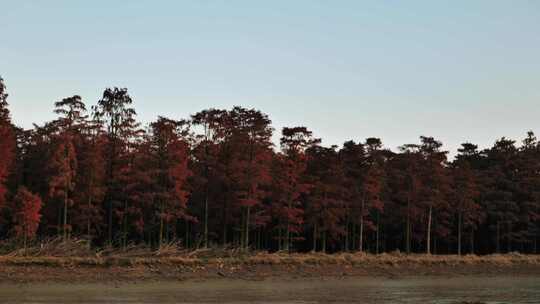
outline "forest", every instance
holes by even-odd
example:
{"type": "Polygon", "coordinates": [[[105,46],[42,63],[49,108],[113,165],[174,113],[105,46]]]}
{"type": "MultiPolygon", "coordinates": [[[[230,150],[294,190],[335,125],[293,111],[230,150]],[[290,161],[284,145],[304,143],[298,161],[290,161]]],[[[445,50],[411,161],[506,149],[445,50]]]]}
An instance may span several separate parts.
{"type": "Polygon", "coordinates": [[[430,136],[420,136],[418,142],[404,144],[396,151],[385,148],[380,138],[372,137],[359,141],[348,140],[341,146],[323,147],[320,138],[304,126],[283,127],[278,147],[271,141],[274,131],[270,118],[259,110],[236,107],[229,109],[207,109],[182,118],[160,117],[148,124],[139,123],[132,99],[126,88],[107,88],[95,105],[88,106],[78,94],[50,103],[57,119],[27,129],[17,128],[9,111],[7,87],[0,77],[0,241],[17,243],[21,248],[54,237],[65,239],[78,238],[90,241],[93,246],[113,246],[121,249],[131,244],[143,244],[155,248],[176,241],[186,248],[230,247],[248,250],[303,252],[315,251],[326,252],[360,251],[372,253],[392,252],[442,254],[483,254],[512,252],[537,253],[540,234],[540,143],[532,131],[526,132],[523,139],[500,138],[489,148],[480,151],[477,145],[467,142],[462,144],[454,159],[450,160],[440,141],[430,136]]]}

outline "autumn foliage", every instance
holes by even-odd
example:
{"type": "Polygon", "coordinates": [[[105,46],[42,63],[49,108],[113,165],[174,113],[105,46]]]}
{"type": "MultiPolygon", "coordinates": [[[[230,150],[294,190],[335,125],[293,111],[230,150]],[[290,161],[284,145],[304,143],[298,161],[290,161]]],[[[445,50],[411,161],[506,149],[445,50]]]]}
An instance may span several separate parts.
{"type": "Polygon", "coordinates": [[[12,209],[13,209],[13,216],[14,232],[16,237],[23,240],[24,246],[26,247],[27,240],[33,239],[36,235],[37,230],[39,225],[41,216],[40,211],[42,206],[42,202],[40,197],[30,192],[25,187],[19,188],[15,197],[14,197],[12,209]]]}
{"type": "Polygon", "coordinates": [[[126,88],[107,88],[95,105],[89,108],[77,94],[54,103],[55,119],[26,130],[14,126],[8,108],[6,87],[0,80],[0,239],[15,238],[23,243],[60,235],[62,239],[85,238],[96,246],[116,246],[126,248],[132,243],[162,248],[167,242],[178,242],[188,248],[219,246],[276,251],[357,251],[378,253],[398,250],[405,252],[448,253],[537,252],[540,238],[540,143],[531,131],[520,143],[507,138],[498,139],[492,147],[482,150],[472,143],[464,143],[452,159],[439,140],[422,135],[417,143],[407,143],[395,151],[385,148],[380,139],[372,137],[359,141],[347,141],[341,146],[326,147],[306,126],[283,127],[278,146],[273,143],[274,130],[269,117],[259,110],[240,107],[203,110],[184,119],[160,117],[146,125],[138,121],[132,98],[126,88]]]}

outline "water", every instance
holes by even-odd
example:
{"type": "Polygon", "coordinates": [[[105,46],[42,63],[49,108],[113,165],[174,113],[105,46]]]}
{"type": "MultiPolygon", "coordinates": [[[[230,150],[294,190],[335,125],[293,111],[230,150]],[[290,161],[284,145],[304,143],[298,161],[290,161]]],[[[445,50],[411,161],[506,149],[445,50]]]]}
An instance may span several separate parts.
{"type": "Polygon", "coordinates": [[[376,278],[317,279],[305,279],[280,281],[276,279],[252,282],[237,280],[213,280],[201,282],[150,282],[127,284],[62,284],[58,283],[46,284],[0,285],[0,303],[368,303],[424,303],[443,304],[466,303],[540,303],[540,277],[529,277],[418,277],[394,279],[376,278]]]}

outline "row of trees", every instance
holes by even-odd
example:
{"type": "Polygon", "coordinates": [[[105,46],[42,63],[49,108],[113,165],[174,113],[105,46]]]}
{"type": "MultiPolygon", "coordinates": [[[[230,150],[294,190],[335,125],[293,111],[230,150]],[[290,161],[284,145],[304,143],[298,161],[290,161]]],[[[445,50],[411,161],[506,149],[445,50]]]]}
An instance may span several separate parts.
{"type": "Polygon", "coordinates": [[[229,110],[213,109],[204,110],[183,121],[162,117],[144,127],[139,123],[127,89],[107,88],[96,105],[88,109],[78,95],[54,103],[55,120],[23,130],[12,125],[8,109],[6,88],[0,81],[0,238],[16,238],[25,243],[31,239],[58,235],[66,239],[74,235],[87,238],[97,245],[125,246],[129,243],[144,243],[154,246],[180,239],[186,247],[223,245],[270,250],[319,251],[354,250],[376,252],[399,250],[407,252],[450,253],[476,252],[481,253],[512,251],[536,252],[540,231],[540,144],[531,131],[520,145],[503,137],[490,148],[480,152],[472,143],[464,143],[454,161],[448,161],[442,143],[431,137],[420,137],[420,143],[403,145],[397,153],[384,148],[380,138],[369,138],[362,142],[347,141],[341,146],[326,147],[305,127],[282,128],[279,152],[270,141],[274,130],[267,115],[257,110],[235,107],[229,110]]]}

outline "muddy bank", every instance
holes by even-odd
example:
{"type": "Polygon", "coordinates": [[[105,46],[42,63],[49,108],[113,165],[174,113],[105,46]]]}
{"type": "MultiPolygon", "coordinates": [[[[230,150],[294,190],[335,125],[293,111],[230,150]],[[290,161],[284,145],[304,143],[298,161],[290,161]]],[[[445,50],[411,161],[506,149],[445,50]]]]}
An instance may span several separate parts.
{"type": "Polygon", "coordinates": [[[341,254],[335,255],[313,254],[269,254],[265,253],[234,257],[206,257],[180,256],[158,257],[16,257],[0,256],[0,282],[126,282],[149,281],[183,281],[220,279],[263,280],[274,279],[285,280],[289,279],[362,277],[405,278],[409,276],[443,276],[447,277],[460,276],[540,276],[540,256],[514,254],[506,255],[474,256],[462,256],[392,255],[341,254]]]}
{"type": "Polygon", "coordinates": [[[20,284],[0,283],[0,303],[163,303],[273,303],[278,304],[311,303],[413,304],[424,303],[468,304],[507,303],[536,303],[540,295],[540,277],[528,276],[523,277],[497,276],[484,277],[474,276],[461,277],[423,276],[409,277],[405,280],[363,276],[361,277],[330,278],[306,278],[283,280],[270,279],[263,281],[253,281],[230,279],[225,280],[159,281],[137,281],[111,284],[110,282],[68,284],[51,282],[20,284]]]}

